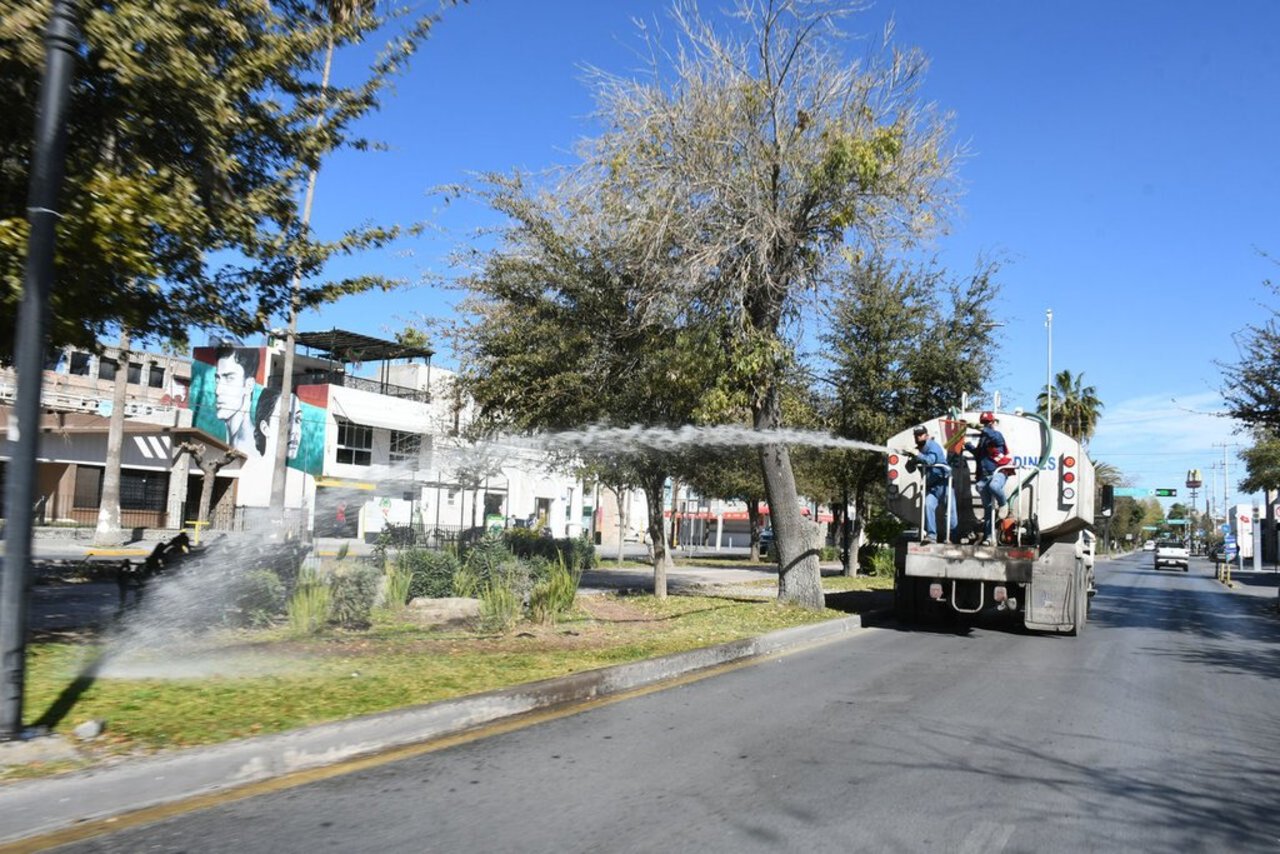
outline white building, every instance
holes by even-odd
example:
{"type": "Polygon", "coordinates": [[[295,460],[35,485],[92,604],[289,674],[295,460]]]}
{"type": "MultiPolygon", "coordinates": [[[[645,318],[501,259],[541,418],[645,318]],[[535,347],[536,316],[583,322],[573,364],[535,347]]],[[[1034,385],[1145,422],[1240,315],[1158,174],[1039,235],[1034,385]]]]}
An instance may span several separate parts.
{"type": "MultiPolygon", "coordinates": [[[[577,479],[549,468],[546,455],[528,444],[474,444],[462,438],[475,413],[459,396],[453,374],[430,366],[431,351],[348,332],[299,333],[294,369],[294,397],[286,411],[278,402],[283,376],[283,345],[196,348],[191,359],[130,352],[122,473],[123,526],[174,530],[194,520],[203,476],[180,446],[191,441],[220,456],[234,447],[240,456],[216,471],[210,525],[215,531],[278,524],[269,509],[277,439],[290,441],[285,497],[288,520],[317,535],[371,540],[389,525],[411,527],[420,537],[443,541],[480,526],[540,525],[559,538],[590,531],[592,510],[577,479]],[[357,374],[375,366],[374,378],[357,374]]],[[[115,353],[109,347],[101,357],[67,351],[46,370],[37,493],[40,497],[39,521],[93,526],[97,520],[114,373],[115,353]]],[[[13,401],[14,373],[0,370],[0,417],[13,401]]],[[[10,445],[0,443],[0,484],[10,445]]]]}

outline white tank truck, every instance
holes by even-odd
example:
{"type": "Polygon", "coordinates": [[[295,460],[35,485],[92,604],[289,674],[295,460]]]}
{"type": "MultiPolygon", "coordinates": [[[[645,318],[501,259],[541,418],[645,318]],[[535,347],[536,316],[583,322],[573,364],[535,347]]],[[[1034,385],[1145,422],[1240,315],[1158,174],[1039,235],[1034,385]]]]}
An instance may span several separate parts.
{"type": "Polygon", "coordinates": [[[912,425],[885,441],[888,448],[902,449],[887,456],[887,497],[889,510],[915,530],[915,536],[904,536],[896,546],[895,610],[902,621],[919,620],[950,609],[963,615],[1000,613],[1018,617],[1030,629],[1079,634],[1085,626],[1093,583],[1092,538],[1084,535],[1092,527],[1094,507],[1094,469],[1080,443],[1033,415],[996,413],[996,428],[1004,435],[1012,463],[1005,467],[1009,514],[991,545],[967,544],[981,532],[982,506],[976,488],[974,455],[961,452],[965,443],[977,443],[979,411],[937,417],[922,423],[947,452],[963,544],[951,544],[945,501],[938,509],[938,543],[923,544],[924,468],[906,465],[916,451],[912,425]]]}

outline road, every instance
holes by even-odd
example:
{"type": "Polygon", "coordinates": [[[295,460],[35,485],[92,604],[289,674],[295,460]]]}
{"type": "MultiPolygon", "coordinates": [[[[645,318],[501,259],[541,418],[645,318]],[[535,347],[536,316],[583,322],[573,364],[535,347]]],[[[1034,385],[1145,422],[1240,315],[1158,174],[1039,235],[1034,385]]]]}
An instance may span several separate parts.
{"type": "Polygon", "coordinates": [[[71,851],[448,851],[845,851],[1044,852],[1111,851],[1273,851],[1280,847],[1280,633],[1273,588],[1227,590],[1214,580],[1208,562],[1194,558],[1190,573],[1151,570],[1149,554],[1098,562],[1093,618],[1082,638],[1030,634],[997,626],[923,629],[884,624],[838,642],[345,775],[190,813],[76,844],[71,851]]]}

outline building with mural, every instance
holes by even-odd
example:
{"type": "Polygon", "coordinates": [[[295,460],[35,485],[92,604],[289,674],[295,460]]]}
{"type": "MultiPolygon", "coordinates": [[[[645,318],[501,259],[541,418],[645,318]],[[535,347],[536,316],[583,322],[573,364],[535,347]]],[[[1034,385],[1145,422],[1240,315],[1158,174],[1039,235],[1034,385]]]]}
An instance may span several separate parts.
{"type": "MultiPolygon", "coordinates": [[[[121,368],[111,347],[99,356],[68,351],[55,354],[46,373],[37,488],[41,502],[40,523],[92,526],[97,518],[115,371],[128,372],[122,471],[122,521],[125,527],[174,530],[194,520],[204,475],[183,447],[195,447],[232,458],[214,472],[209,528],[240,531],[278,523],[269,510],[276,447],[286,441],[286,520],[315,536],[372,539],[390,525],[435,542],[446,541],[464,531],[498,525],[542,526],[558,537],[590,531],[594,507],[577,479],[551,468],[543,451],[519,442],[476,444],[463,438],[475,411],[459,394],[452,373],[431,366],[431,351],[342,330],[299,334],[290,401],[282,402],[283,344],[196,347],[187,358],[131,352],[121,368]]],[[[13,400],[14,373],[0,370],[0,417],[13,400]]],[[[10,447],[0,442],[0,479],[10,447]]]]}

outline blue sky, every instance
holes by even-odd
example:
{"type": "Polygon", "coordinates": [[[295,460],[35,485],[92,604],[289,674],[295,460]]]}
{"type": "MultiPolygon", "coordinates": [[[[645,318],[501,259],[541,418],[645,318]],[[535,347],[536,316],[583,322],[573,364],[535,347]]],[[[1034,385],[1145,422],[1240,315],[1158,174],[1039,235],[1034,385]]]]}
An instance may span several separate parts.
{"type": "MultiPolygon", "coordinates": [[[[1280,4],[1262,0],[1209,4],[1194,2],[997,2],[993,0],[902,0],[874,3],[846,25],[853,54],[892,17],[897,45],[921,48],[932,60],[924,95],[955,115],[953,139],[971,152],[957,172],[965,191],[948,232],[928,246],[951,269],[966,274],[982,252],[1003,257],[1003,348],[991,386],[1000,390],[1004,408],[1032,407],[1050,366],[1045,310],[1053,309],[1052,369],[1082,372],[1106,405],[1092,448],[1094,457],[1119,466],[1140,487],[1183,487],[1187,468],[1201,468],[1221,500],[1223,443],[1246,443],[1227,420],[1207,415],[1220,409],[1218,360],[1234,360],[1233,332],[1264,318],[1272,299],[1261,283],[1278,272],[1262,250],[1280,254],[1277,216],[1280,67],[1280,4]]],[[[633,16],[664,23],[667,3],[654,0],[480,0],[448,12],[383,109],[361,128],[392,146],[388,153],[336,155],[321,170],[314,223],[323,235],[359,221],[398,222],[426,219],[440,228],[429,237],[360,258],[358,265],[417,281],[453,275],[445,255],[490,219],[467,203],[444,206],[428,190],[484,170],[539,169],[570,160],[574,141],[590,133],[591,96],[581,79],[584,63],[623,73],[636,67],[633,16]]],[[[386,335],[418,316],[448,316],[458,295],[428,283],[404,291],[355,297],[301,318],[300,329],[343,328],[386,335]]],[[[1244,469],[1227,449],[1232,482],[1244,469]]]]}

